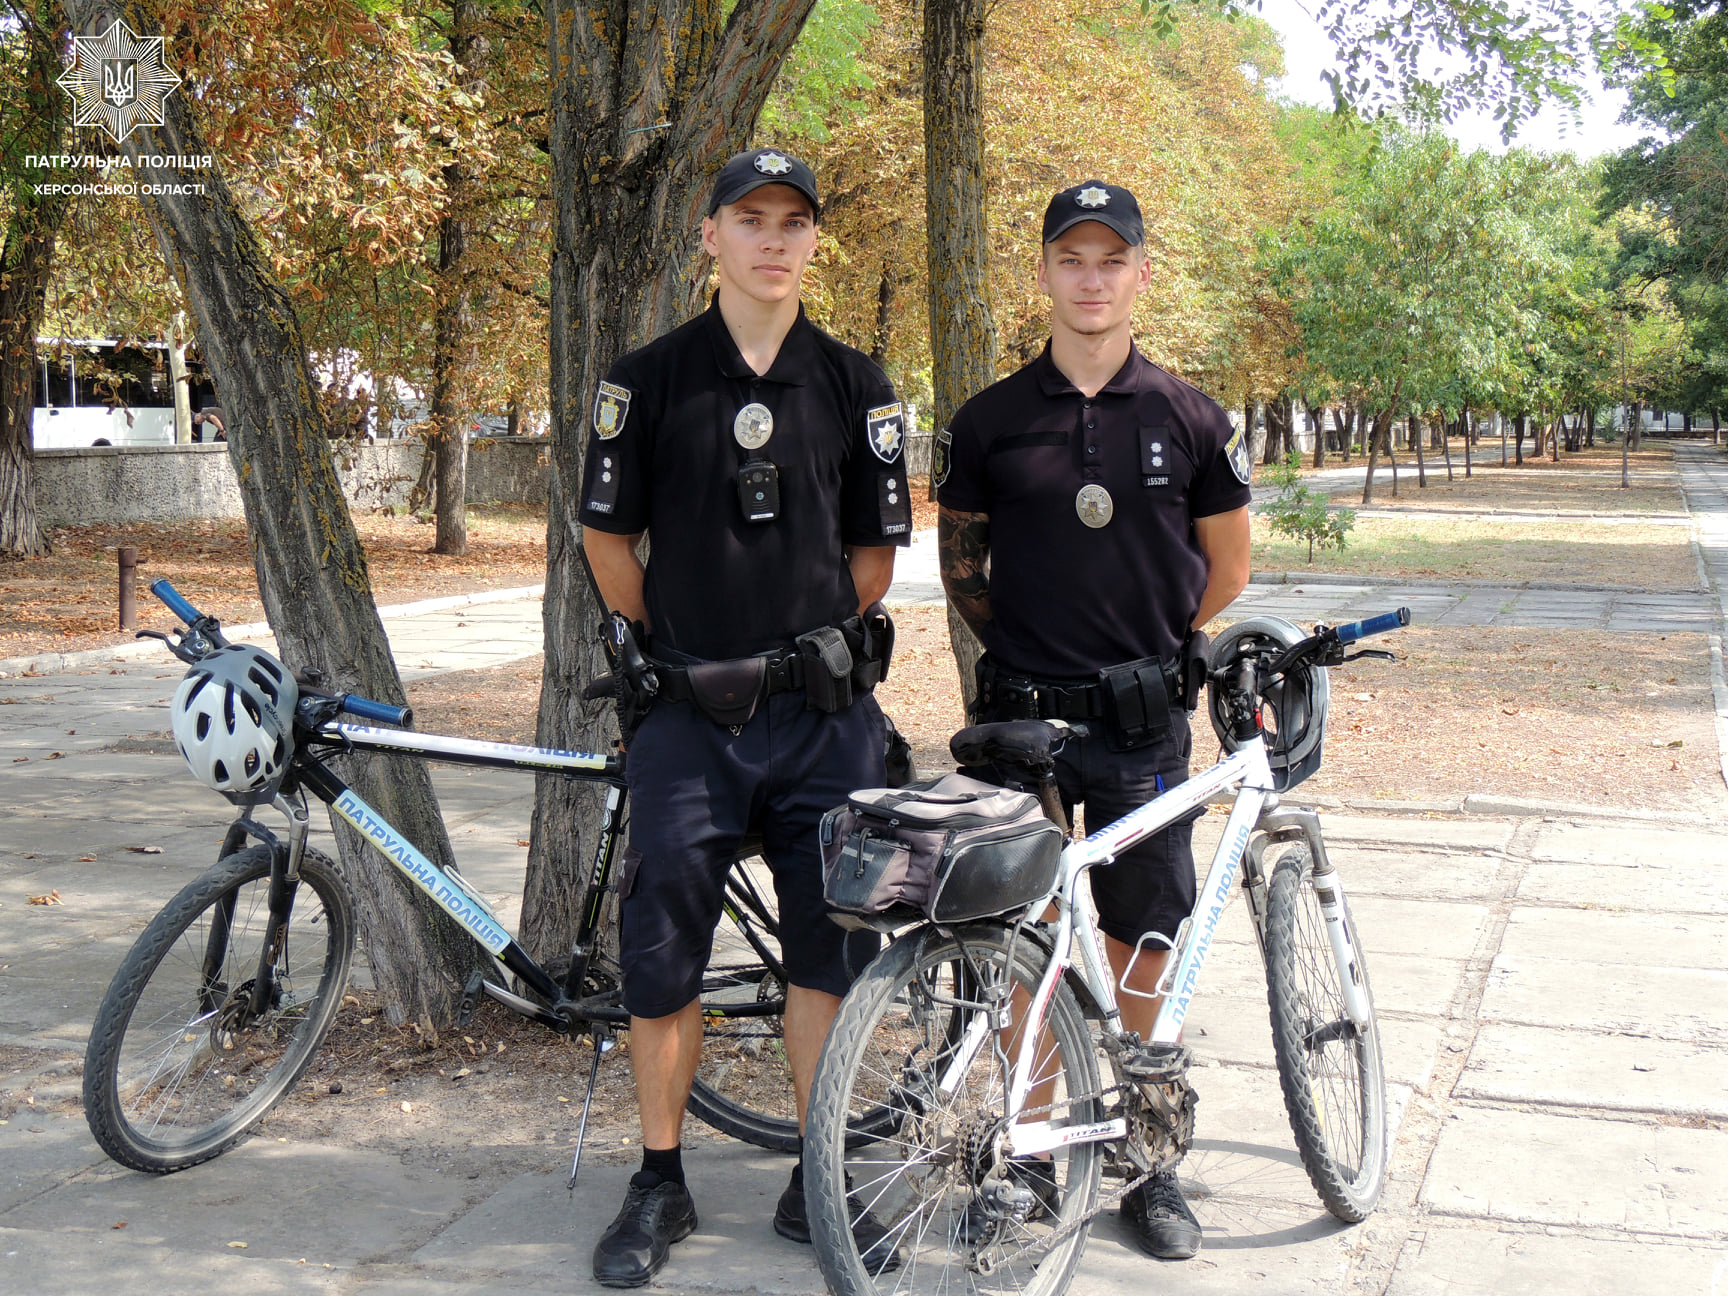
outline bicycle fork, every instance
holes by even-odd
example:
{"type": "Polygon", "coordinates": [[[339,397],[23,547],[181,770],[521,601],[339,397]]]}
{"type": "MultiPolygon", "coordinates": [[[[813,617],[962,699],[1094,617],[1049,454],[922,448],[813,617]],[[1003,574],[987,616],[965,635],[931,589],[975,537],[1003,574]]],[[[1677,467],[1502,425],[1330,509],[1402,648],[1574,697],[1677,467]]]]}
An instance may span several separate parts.
{"type": "Polygon", "coordinates": [[[1326,926],[1328,940],[1339,972],[1346,1015],[1355,1026],[1364,1028],[1371,1022],[1372,1010],[1364,987],[1361,966],[1354,944],[1354,935],[1347,920],[1344,888],[1341,876],[1330,861],[1320,830],[1318,815],[1311,810],[1281,809],[1263,816],[1260,825],[1272,840],[1303,840],[1310,852],[1313,889],[1326,926]]]}

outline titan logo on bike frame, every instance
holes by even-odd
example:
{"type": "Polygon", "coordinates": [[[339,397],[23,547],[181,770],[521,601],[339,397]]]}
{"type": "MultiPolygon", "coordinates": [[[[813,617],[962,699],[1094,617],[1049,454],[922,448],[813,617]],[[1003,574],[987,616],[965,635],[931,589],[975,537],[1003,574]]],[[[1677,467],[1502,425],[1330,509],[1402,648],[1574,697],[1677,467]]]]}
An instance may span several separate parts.
{"type": "Polygon", "coordinates": [[[1177,988],[1173,1010],[1178,1024],[1183,1020],[1193,997],[1201,965],[1207,954],[1217,926],[1223,914],[1234,879],[1234,875],[1252,828],[1251,824],[1243,823],[1230,847],[1232,864],[1225,871],[1212,895],[1190,957],[1185,957],[1187,967],[1181,986],[1177,988]]]}
{"type": "Polygon", "coordinates": [[[398,837],[393,828],[351,790],[347,788],[333,804],[342,817],[370,840],[421,888],[468,930],[493,954],[500,954],[510,942],[510,937],[477,906],[473,900],[411,844],[398,837]]]}

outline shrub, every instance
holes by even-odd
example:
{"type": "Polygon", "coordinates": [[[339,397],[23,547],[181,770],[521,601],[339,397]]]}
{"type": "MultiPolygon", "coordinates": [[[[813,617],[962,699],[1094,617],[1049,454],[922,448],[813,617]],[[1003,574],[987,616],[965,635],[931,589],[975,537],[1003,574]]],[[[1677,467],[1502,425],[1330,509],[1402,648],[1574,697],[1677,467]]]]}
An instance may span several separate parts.
{"type": "Polygon", "coordinates": [[[1270,476],[1271,483],[1279,488],[1279,494],[1263,512],[1275,534],[1308,542],[1308,559],[1311,564],[1316,543],[1322,550],[1334,548],[1341,550],[1346,546],[1346,538],[1355,521],[1355,511],[1347,509],[1330,511],[1326,497],[1309,491],[1299,478],[1300,456],[1293,448],[1281,463],[1273,467],[1270,476]]]}

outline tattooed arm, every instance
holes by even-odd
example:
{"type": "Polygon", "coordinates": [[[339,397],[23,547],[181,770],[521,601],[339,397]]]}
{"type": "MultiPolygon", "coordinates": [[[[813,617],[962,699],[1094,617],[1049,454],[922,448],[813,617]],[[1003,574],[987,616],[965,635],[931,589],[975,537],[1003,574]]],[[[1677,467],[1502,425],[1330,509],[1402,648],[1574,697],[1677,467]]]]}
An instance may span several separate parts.
{"type": "Polygon", "coordinates": [[[989,602],[989,584],[985,569],[989,548],[989,515],[984,513],[963,512],[941,507],[939,511],[939,550],[941,578],[948,596],[967,624],[979,635],[992,618],[989,602]]]}

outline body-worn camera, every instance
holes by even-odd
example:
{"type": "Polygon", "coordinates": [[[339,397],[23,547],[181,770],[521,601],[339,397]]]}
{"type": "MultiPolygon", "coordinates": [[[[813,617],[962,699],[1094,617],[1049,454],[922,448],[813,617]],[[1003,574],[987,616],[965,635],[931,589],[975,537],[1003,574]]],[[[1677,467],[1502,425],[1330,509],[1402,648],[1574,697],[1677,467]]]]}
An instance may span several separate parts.
{"type": "Polygon", "coordinates": [[[750,460],[740,466],[736,477],[740,503],[746,520],[753,523],[773,521],[778,517],[780,503],[777,465],[765,460],[750,460]]]}

